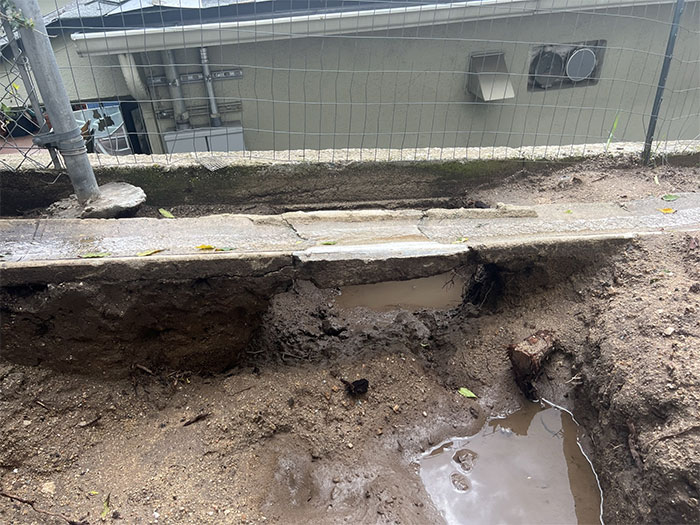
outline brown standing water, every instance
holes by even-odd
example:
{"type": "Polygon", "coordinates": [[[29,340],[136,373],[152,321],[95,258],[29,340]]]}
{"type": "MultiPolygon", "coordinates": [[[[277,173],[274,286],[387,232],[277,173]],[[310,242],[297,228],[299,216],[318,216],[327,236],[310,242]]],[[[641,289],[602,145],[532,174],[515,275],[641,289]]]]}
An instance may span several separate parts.
{"type": "Polygon", "coordinates": [[[435,505],[449,524],[601,524],[601,493],[595,473],[578,445],[579,429],[570,414],[549,406],[543,407],[535,403],[529,404],[505,418],[491,420],[477,435],[446,441],[422,457],[420,461],[420,476],[435,505]]]}
{"type": "Polygon", "coordinates": [[[413,310],[426,309],[448,309],[457,307],[462,303],[464,280],[456,274],[450,273],[445,273],[434,276],[403,281],[389,281],[372,284],[355,285],[341,288],[341,293],[336,300],[336,305],[341,308],[365,307],[378,311],[389,311],[399,309],[413,310]]]}

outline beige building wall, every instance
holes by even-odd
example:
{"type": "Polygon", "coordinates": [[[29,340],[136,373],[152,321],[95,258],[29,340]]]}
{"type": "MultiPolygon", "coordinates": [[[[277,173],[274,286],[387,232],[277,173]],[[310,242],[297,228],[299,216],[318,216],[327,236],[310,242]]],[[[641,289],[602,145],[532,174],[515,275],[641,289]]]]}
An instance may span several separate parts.
{"type": "MultiPolygon", "coordinates": [[[[616,119],[615,140],[635,141],[643,140],[657,84],[672,15],[672,5],[654,6],[583,13],[571,12],[507,18],[352,35],[292,39],[208,48],[213,70],[242,67],[243,79],[218,81],[214,84],[218,102],[242,101],[243,112],[223,114],[224,121],[242,120],[248,150],[401,147],[519,146],[606,142],[616,119]],[[592,40],[608,40],[599,84],[547,91],[527,91],[527,78],[532,46],[549,43],[572,43],[592,40]],[[504,51],[516,98],[490,103],[479,102],[465,90],[470,55],[486,51],[504,51]]],[[[699,14],[698,1],[687,5],[676,49],[657,134],[660,140],[697,138],[700,119],[699,14]]],[[[57,37],[54,46],[71,97],[76,100],[111,100],[130,96],[116,57],[77,57],[73,43],[57,37]]],[[[149,132],[155,134],[174,129],[174,121],[155,119],[153,110],[170,107],[168,89],[159,87],[153,91],[153,102],[143,104],[149,132]]],[[[163,74],[160,51],[137,55],[143,77],[163,74]]],[[[198,49],[176,50],[175,54],[183,72],[200,72],[198,49]]],[[[206,105],[205,89],[200,83],[182,86],[189,104],[206,105]]],[[[195,125],[207,126],[207,117],[193,119],[195,125]]]]}

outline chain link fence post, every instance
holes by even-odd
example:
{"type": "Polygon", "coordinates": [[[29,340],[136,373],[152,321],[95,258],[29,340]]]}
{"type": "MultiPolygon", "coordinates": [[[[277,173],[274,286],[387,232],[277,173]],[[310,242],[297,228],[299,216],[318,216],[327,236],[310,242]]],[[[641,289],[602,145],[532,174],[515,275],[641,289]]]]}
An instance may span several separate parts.
{"type": "Polygon", "coordinates": [[[88,158],[84,140],[73,113],[69,97],[62,80],[38,4],[36,0],[13,0],[28,23],[20,24],[19,31],[26,54],[28,58],[52,126],[53,132],[35,137],[34,142],[40,145],[53,144],[62,155],[68,174],[78,200],[82,205],[89,200],[100,198],[100,191],[93,170],[88,158]]]}
{"type": "Polygon", "coordinates": [[[642,157],[644,164],[649,164],[651,156],[651,150],[653,139],[663,97],[665,87],[672,59],[681,17],[685,6],[685,0],[676,0],[674,10],[673,18],[669,35],[663,63],[658,83],[646,136],[642,157]]]}

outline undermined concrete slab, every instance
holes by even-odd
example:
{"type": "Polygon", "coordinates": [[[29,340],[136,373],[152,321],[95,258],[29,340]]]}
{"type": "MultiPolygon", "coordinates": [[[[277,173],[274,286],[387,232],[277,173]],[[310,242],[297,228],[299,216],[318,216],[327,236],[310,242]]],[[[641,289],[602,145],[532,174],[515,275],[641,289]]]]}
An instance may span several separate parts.
{"type": "MultiPolygon", "coordinates": [[[[426,277],[458,269],[469,274],[484,265],[503,273],[531,272],[536,266],[562,267],[561,276],[585,265],[599,264],[604,254],[614,252],[639,235],[652,235],[674,230],[700,230],[700,195],[687,193],[673,202],[674,214],[661,211],[669,205],[658,198],[629,203],[626,208],[609,204],[556,205],[509,210],[520,217],[498,217],[498,210],[364,211],[293,213],[280,216],[224,215],[185,219],[55,220],[0,220],[2,286],[0,292],[3,355],[23,363],[45,363],[55,367],[80,371],[87,363],[118,374],[138,359],[170,366],[195,366],[204,369],[221,369],[239,360],[271,298],[302,280],[311,281],[321,288],[426,277]]],[[[485,301],[489,293],[476,287],[472,295],[485,301]]]]}
{"type": "Polygon", "coordinates": [[[546,241],[496,245],[474,249],[461,245],[438,245],[434,243],[393,244],[380,251],[376,246],[360,248],[355,254],[346,247],[331,247],[334,251],[312,251],[287,254],[278,252],[195,256],[185,255],[157,258],[76,259],[57,261],[30,261],[3,264],[3,282],[0,288],[2,352],[5,359],[24,364],[39,364],[58,369],[76,372],[100,370],[104,375],[125,375],[135,363],[150,363],[154,366],[203,370],[222,370],[243,360],[248,343],[273,297],[292,288],[297,281],[310,281],[322,288],[432,276],[450,271],[472,272],[477,266],[497,261],[503,272],[514,272],[543,263],[569,268],[571,272],[582,265],[596,264],[606,253],[613,253],[630,241],[630,235],[608,235],[573,239],[553,238],[546,241]],[[573,257],[578,265],[569,264],[573,257]]]}

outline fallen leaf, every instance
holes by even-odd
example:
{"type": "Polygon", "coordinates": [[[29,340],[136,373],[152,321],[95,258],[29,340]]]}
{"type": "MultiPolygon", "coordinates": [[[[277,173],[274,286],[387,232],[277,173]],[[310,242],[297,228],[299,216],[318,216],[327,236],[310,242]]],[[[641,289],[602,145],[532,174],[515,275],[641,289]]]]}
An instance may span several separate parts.
{"type": "Polygon", "coordinates": [[[678,195],[671,194],[667,194],[663,196],[662,197],[662,198],[664,201],[671,202],[676,200],[680,198],[678,195]]]}
{"type": "Polygon", "coordinates": [[[196,248],[200,250],[214,250],[215,248],[214,246],[205,244],[203,244],[196,247],[196,248]]]}
{"type": "Polygon", "coordinates": [[[676,213],[677,210],[676,210],[672,208],[662,208],[658,210],[661,211],[659,212],[666,214],[671,214],[676,213]]]}
{"type": "Polygon", "coordinates": [[[654,176],[654,182],[658,185],[660,185],[659,178],[658,180],[658,176],[656,173],[654,176]]]}
{"type": "Polygon", "coordinates": [[[100,515],[101,520],[106,520],[110,513],[110,498],[111,494],[108,493],[106,497],[103,502],[103,509],[100,515]]]}
{"type": "Polygon", "coordinates": [[[460,387],[462,388],[459,388],[458,393],[466,398],[477,398],[477,396],[470,390],[464,387],[460,387]]]}
{"type": "Polygon", "coordinates": [[[157,211],[165,218],[174,219],[175,217],[171,212],[163,208],[161,208],[157,211]]]}
{"type": "Polygon", "coordinates": [[[220,252],[225,252],[234,251],[235,249],[235,247],[220,247],[222,248],[217,247],[216,249],[215,247],[215,251],[220,252]]]}
{"type": "Polygon", "coordinates": [[[333,245],[337,244],[337,241],[325,241],[321,242],[321,245],[333,245]]]}
{"type": "Polygon", "coordinates": [[[78,256],[81,258],[103,258],[112,255],[108,252],[90,252],[92,253],[88,253],[80,255],[78,256]]]}
{"type": "Polygon", "coordinates": [[[151,249],[143,251],[137,253],[137,256],[141,257],[148,256],[164,251],[164,249],[151,249]]]}

